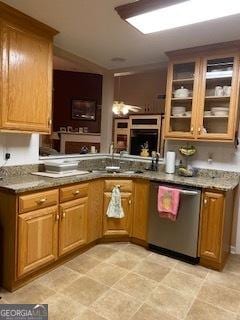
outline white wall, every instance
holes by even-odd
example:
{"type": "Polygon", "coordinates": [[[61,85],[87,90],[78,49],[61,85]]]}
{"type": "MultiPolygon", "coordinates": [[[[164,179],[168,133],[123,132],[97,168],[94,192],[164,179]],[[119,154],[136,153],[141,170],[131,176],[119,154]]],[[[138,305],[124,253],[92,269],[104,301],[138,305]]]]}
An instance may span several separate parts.
{"type": "Polygon", "coordinates": [[[29,164],[38,163],[39,153],[39,134],[20,134],[4,133],[0,133],[0,167],[4,164],[8,166],[11,165],[16,165],[29,164]],[[5,153],[11,153],[11,157],[5,164],[5,153]]]}

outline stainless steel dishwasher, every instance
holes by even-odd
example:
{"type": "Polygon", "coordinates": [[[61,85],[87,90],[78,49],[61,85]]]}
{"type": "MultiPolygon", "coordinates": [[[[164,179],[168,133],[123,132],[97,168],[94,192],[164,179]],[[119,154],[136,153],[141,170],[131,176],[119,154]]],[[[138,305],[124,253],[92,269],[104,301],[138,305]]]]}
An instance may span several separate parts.
{"type": "Polygon", "coordinates": [[[200,189],[176,185],[151,182],[149,214],[148,239],[149,247],[150,250],[158,251],[165,254],[176,256],[181,259],[186,260],[193,263],[197,261],[198,235],[201,193],[200,189]],[[176,221],[174,222],[168,219],[159,217],[157,207],[158,191],[159,185],[180,189],[180,200],[178,216],[176,221]]]}

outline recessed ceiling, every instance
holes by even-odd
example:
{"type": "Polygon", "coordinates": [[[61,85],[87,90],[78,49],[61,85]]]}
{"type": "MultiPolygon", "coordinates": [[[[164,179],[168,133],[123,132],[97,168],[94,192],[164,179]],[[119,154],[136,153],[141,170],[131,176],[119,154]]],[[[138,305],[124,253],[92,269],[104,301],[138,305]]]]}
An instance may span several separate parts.
{"type": "Polygon", "coordinates": [[[233,16],[170,30],[148,35],[143,35],[125,22],[119,17],[114,8],[120,5],[131,2],[127,0],[23,0],[2,0],[6,3],[60,31],[60,34],[55,37],[55,45],[109,69],[116,69],[149,64],[160,63],[167,60],[164,52],[174,50],[225,41],[240,39],[240,27],[239,23],[240,15],[233,16]],[[115,57],[120,57],[127,60],[123,62],[111,60],[115,57]]]}

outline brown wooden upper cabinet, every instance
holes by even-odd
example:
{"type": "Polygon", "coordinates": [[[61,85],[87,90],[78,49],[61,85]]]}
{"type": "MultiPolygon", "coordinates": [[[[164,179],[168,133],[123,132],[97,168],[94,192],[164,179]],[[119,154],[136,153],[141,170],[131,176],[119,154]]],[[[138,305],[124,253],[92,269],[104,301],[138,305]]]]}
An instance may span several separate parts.
{"type": "Polygon", "coordinates": [[[225,141],[234,141],[238,123],[239,83],[239,55],[240,42],[231,42],[222,44],[183,50],[168,53],[170,60],[168,69],[168,73],[166,97],[166,111],[165,134],[165,139],[225,141]]]}
{"type": "Polygon", "coordinates": [[[57,31],[30,17],[0,2],[0,9],[1,13],[0,22],[0,42],[1,40],[0,53],[1,57],[0,68],[1,77],[0,84],[1,89],[0,96],[0,131],[30,132],[51,133],[52,103],[52,50],[53,36],[57,34],[57,31]]]}

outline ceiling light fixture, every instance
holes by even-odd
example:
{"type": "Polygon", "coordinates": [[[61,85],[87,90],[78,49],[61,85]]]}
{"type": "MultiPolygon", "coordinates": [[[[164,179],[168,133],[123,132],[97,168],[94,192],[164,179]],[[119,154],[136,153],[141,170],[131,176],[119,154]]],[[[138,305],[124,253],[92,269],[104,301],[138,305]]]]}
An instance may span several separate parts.
{"type": "Polygon", "coordinates": [[[119,15],[130,24],[140,31],[145,34],[166,30],[197,23],[216,19],[228,16],[235,15],[240,13],[240,0],[190,0],[186,1],[178,0],[180,1],[170,0],[149,0],[149,8],[146,1],[147,0],[140,0],[136,2],[115,8],[119,15]],[[142,5],[142,11],[140,10],[142,5]]]}

